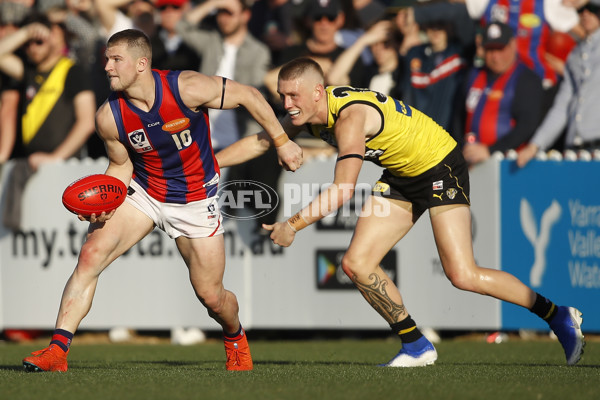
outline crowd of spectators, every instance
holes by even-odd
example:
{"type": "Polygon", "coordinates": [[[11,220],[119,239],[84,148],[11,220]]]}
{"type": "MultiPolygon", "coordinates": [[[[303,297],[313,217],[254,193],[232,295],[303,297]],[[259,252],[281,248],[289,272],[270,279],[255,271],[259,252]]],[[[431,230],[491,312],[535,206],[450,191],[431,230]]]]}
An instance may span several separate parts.
{"type": "MultiPolygon", "coordinates": [[[[447,130],[463,145],[482,141],[489,149],[519,148],[525,146],[549,109],[563,80],[572,86],[566,59],[576,44],[593,40],[593,35],[582,27],[580,16],[585,12],[598,19],[598,0],[522,0],[517,8],[502,0],[104,0],[0,0],[0,164],[11,158],[28,157],[40,149],[29,149],[23,144],[33,137],[26,113],[41,85],[26,80],[46,80],[52,68],[22,75],[23,69],[36,71],[32,53],[50,35],[38,25],[41,18],[51,33],[56,26],[65,42],[48,41],[56,52],[76,66],[75,72],[69,72],[62,106],[51,105],[81,118],[88,118],[81,106],[95,109],[105,100],[109,91],[104,72],[104,43],[114,32],[131,27],[144,31],[152,40],[154,64],[157,69],[188,69],[230,77],[261,89],[276,111],[283,114],[276,90],[277,71],[282,64],[300,55],[316,59],[325,71],[329,84],[369,88],[400,98],[429,115],[447,130]],[[544,95],[540,98],[537,91],[527,100],[514,101],[512,112],[496,113],[493,121],[486,121],[492,113],[483,113],[478,126],[504,126],[506,131],[520,125],[519,116],[527,116],[531,126],[531,109],[535,107],[535,126],[506,146],[496,146],[488,134],[483,141],[471,120],[474,107],[486,108],[485,101],[514,97],[508,86],[497,84],[504,74],[489,70],[490,50],[482,46],[484,30],[492,23],[500,23],[511,31],[514,43],[500,43],[516,53],[519,69],[526,68],[539,76],[544,95]],[[96,102],[75,101],[80,89],[90,89],[96,102]],[[487,83],[473,91],[474,77],[486,70],[487,83]],[[72,80],[77,80],[78,90],[70,90],[72,80]],[[518,110],[519,104],[527,104],[527,110],[518,110]],[[475,93],[484,93],[474,104],[475,93]]],[[[76,156],[102,157],[105,151],[96,137],[80,127],[78,140],[74,140],[76,121],[73,117],[57,129],[55,119],[49,118],[51,129],[63,131],[51,138],[41,134],[35,141],[45,143],[45,156],[29,162],[34,170],[39,163],[76,156]],[[80,150],[66,147],[57,138],[83,144],[80,150]]],[[[219,148],[254,130],[241,110],[213,117],[214,147],[219,148]]],[[[556,138],[553,144],[544,143],[544,149],[569,145],[574,141],[556,138]]],[[[593,46],[586,46],[586,53],[595,51],[593,46]]],[[[598,137],[585,137],[596,144],[598,137]]],[[[580,135],[571,131],[568,137],[580,135]]]]}

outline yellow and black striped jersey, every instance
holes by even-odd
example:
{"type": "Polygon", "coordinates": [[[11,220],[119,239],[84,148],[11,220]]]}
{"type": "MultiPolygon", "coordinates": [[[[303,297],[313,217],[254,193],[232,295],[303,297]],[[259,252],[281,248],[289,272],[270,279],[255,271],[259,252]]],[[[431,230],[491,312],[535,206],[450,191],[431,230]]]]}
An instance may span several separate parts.
{"type": "Polygon", "coordinates": [[[457,144],[450,134],[428,116],[396,99],[374,91],[343,86],[331,86],[326,88],[328,104],[328,120],[327,125],[308,125],[311,134],[322,139],[332,145],[337,146],[333,128],[341,111],[351,104],[364,104],[374,107],[381,116],[381,126],[377,134],[370,138],[365,138],[365,160],[371,161],[389,170],[395,176],[417,176],[433,167],[443,160],[457,144]]]}

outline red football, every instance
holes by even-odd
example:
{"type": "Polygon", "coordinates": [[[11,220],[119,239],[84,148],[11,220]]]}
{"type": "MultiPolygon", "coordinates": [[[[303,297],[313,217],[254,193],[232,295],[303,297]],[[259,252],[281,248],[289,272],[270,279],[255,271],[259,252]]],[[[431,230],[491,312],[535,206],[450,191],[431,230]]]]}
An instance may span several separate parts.
{"type": "Polygon", "coordinates": [[[99,215],[103,212],[108,213],[115,209],[123,203],[127,194],[127,189],[123,182],[117,178],[103,174],[94,174],[79,179],[70,184],[63,193],[62,200],[64,206],[70,211],[75,214],[87,217],[93,214],[99,215]]]}

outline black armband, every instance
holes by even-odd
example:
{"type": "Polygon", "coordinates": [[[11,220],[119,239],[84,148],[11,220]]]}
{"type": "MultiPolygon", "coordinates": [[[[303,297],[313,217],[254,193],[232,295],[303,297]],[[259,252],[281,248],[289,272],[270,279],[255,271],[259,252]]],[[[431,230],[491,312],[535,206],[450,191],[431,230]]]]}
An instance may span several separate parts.
{"type": "Polygon", "coordinates": [[[353,154],[348,154],[341,156],[338,157],[336,161],[336,162],[349,158],[357,158],[361,160],[364,160],[364,158],[362,155],[355,153],[351,153],[353,154]]]}
{"type": "Polygon", "coordinates": [[[223,109],[224,102],[224,98],[226,85],[227,78],[226,77],[222,77],[222,93],[220,107],[218,108],[223,109]]]}

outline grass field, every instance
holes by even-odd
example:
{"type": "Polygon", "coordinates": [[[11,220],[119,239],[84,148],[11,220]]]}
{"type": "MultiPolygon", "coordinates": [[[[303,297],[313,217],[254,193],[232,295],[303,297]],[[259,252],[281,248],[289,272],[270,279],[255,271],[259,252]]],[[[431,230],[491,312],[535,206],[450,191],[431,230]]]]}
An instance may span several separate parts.
{"type": "Polygon", "coordinates": [[[480,338],[457,338],[444,340],[436,346],[440,357],[433,367],[407,369],[375,367],[379,363],[391,358],[399,348],[399,341],[387,339],[295,340],[277,341],[253,339],[249,334],[255,369],[249,372],[228,372],[224,370],[224,352],[222,342],[215,340],[192,346],[173,346],[169,344],[74,344],[69,357],[70,370],[66,373],[24,373],[20,360],[31,351],[44,347],[47,343],[0,345],[0,399],[79,400],[190,399],[307,399],[311,400],[330,399],[479,399],[492,400],[544,399],[600,399],[600,341],[588,341],[584,358],[576,367],[565,367],[562,350],[558,342],[545,339],[529,341],[512,340],[499,344],[489,344],[480,338]]]}

